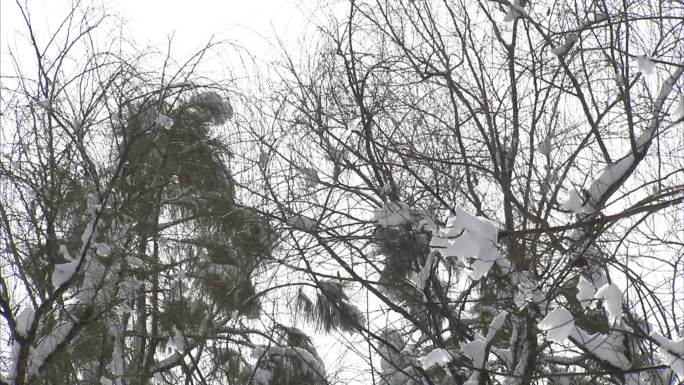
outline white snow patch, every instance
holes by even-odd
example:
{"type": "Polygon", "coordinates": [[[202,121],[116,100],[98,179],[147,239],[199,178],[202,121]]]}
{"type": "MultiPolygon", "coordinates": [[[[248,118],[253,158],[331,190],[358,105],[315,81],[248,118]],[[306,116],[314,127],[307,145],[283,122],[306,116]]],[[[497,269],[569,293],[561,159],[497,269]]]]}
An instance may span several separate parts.
{"type": "MultiPolygon", "coordinates": [[[[591,198],[592,202],[597,203],[608,190],[608,188],[624,177],[628,170],[634,163],[636,161],[633,154],[629,154],[617,162],[605,169],[598,179],[594,180],[588,190],[591,198]]],[[[646,138],[642,135],[637,140],[637,147],[642,147],[646,138]]]]}
{"type": "MultiPolygon", "coordinates": [[[[114,291],[114,280],[106,280],[107,271],[106,267],[95,257],[88,253],[84,262],[83,273],[83,282],[78,293],[77,298],[81,301],[91,303],[95,300],[99,303],[105,303],[109,301],[114,291]]],[[[119,264],[114,264],[110,270],[114,273],[118,270],[119,264]]]]}
{"type": "Polygon", "coordinates": [[[603,285],[603,286],[598,289],[594,296],[595,299],[603,299],[603,306],[608,315],[609,321],[613,325],[621,319],[622,315],[622,291],[613,283],[603,285]]]}
{"type": "Polygon", "coordinates": [[[114,385],[114,382],[110,379],[104,376],[101,376],[100,380],[100,384],[103,385],[114,385]]]}
{"type": "Polygon", "coordinates": [[[23,337],[26,337],[29,329],[34,320],[35,312],[29,305],[22,310],[16,318],[15,322],[16,322],[15,329],[17,333],[23,337]]]}
{"type": "Polygon", "coordinates": [[[566,209],[574,213],[581,214],[587,211],[583,207],[583,201],[581,196],[579,192],[575,189],[571,189],[568,193],[568,197],[564,205],[565,209],[566,209]]]}
{"type": "Polygon", "coordinates": [[[676,341],[670,340],[663,336],[659,333],[654,331],[650,335],[660,346],[658,353],[663,363],[670,366],[673,372],[679,377],[680,381],[684,379],[684,338],[678,338],[676,341]]]}
{"type": "Polygon", "coordinates": [[[350,120],[347,124],[347,129],[351,131],[352,130],[356,130],[361,122],[361,118],[359,117],[358,117],[350,120]]]}
{"type": "Polygon", "coordinates": [[[477,334],[474,340],[465,344],[463,344],[462,349],[463,353],[468,357],[472,359],[474,367],[478,368],[482,368],[484,364],[484,358],[486,345],[487,343],[481,335],[477,334]]]}
{"type": "Polygon", "coordinates": [[[515,276],[517,285],[517,289],[514,298],[514,302],[516,306],[520,309],[524,308],[527,304],[534,301],[535,294],[537,285],[533,280],[529,271],[523,271],[515,273],[515,276]]]}
{"type": "Polygon", "coordinates": [[[163,114],[159,113],[154,123],[166,129],[170,129],[174,122],[174,120],[168,116],[167,116],[163,114]]]}
{"type": "Polygon", "coordinates": [[[608,362],[614,366],[622,369],[626,369],[630,368],[631,363],[624,353],[625,349],[624,344],[624,334],[617,332],[612,332],[607,335],[599,333],[591,334],[588,333],[577,325],[569,336],[574,339],[577,344],[593,354],[600,359],[608,362]]]}
{"type": "Polygon", "coordinates": [[[653,74],[654,70],[654,65],[650,57],[644,55],[640,55],[636,57],[639,71],[645,74],[645,75],[649,75],[653,74]]]}
{"type": "Polygon", "coordinates": [[[73,259],[69,253],[67,248],[66,246],[62,244],[59,248],[59,252],[63,257],[64,259],[68,261],[72,261],[73,259]]]}
{"type": "Polygon", "coordinates": [[[80,259],[75,259],[75,260],[62,264],[56,264],[53,272],[51,277],[51,281],[55,289],[59,288],[63,284],[73,277],[80,262],[80,259]]]}
{"type": "Polygon", "coordinates": [[[86,226],[85,230],[81,236],[82,246],[82,250],[85,250],[86,246],[90,243],[91,238],[93,238],[94,227],[94,220],[91,220],[86,226]]]}
{"type": "Polygon", "coordinates": [[[31,349],[29,353],[29,368],[28,373],[33,376],[37,375],[45,360],[49,356],[57,349],[59,345],[63,344],[71,331],[73,327],[73,323],[69,321],[66,321],[59,324],[38,342],[35,348],[31,349]]]}
{"type": "Polygon", "coordinates": [[[576,298],[581,303],[583,308],[586,309],[594,298],[596,291],[592,283],[587,280],[581,275],[577,285],[578,292],[576,298]]]}
{"type": "Polygon", "coordinates": [[[474,280],[478,280],[485,276],[494,263],[499,259],[503,258],[498,251],[497,245],[498,229],[494,223],[482,217],[476,217],[457,207],[456,214],[447,221],[447,227],[440,229],[433,235],[430,245],[433,250],[437,249],[444,257],[460,257],[464,258],[471,257],[475,258],[471,265],[470,277],[474,280]]]}
{"type": "MultiPolygon", "coordinates": [[[[476,333],[474,340],[462,345],[462,353],[472,360],[474,368],[486,369],[486,364],[485,359],[487,346],[492,340],[498,331],[503,327],[505,320],[508,315],[508,312],[504,310],[491,320],[486,338],[478,333],[476,333]]],[[[466,383],[467,384],[477,384],[479,380],[480,370],[473,370],[466,383]]]]}
{"type": "Polygon", "coordinates": [[[385,204],[380,208],[374,211],[373,217],[371,220],[378,223],[378,225],[385,227],[392,226],[398,226],[411,223],[417,231],[435,231],[437,227],[434,221],[426,210],[420,208],[412,207],[405,203],[401,202],[390,202],[385,204]]]}
{"type": "Polygon", "coordinates": [[[440,366],[444,366],[451,361],[451,356],[447,350],[441,348],[437,348],[432,350],[431,352],[423,356],[418,358],[423,369],[429,369],[436,365],[440,366]]]}
{"type": "Polygon", "coordinates": [[[564,342],[574,329],[575,327],[574,319],[571,313],[566,309],[562,307],[558,307],[549,313],[539,322],[538,327],[541,330],[547,332],[546,339],[560,343],[564,342]]]}
{"type": "Polygon", "coordinates": [[[123,345],[121,335],[122,333],[120,325],[116,324],[117,325],[110,325],[110,331],[115,340],[113,349],[112,353],[112,357],[110,361],[110,369],[112,373],[116,379],[116,385],[123,385],[124,368],[123,345]]]}
{"type": "Polygon", "coordinates": [[[513,351],[510,349],[503,349],[495,347],[492,347],[492,353],[494,353],[501,360],[507,364],[505,365],[510,367],[513,363],[514,359],[513,351]]]}
{"type": "Polygon", "coordinates": [[[451,361],[451,357],[447,350],[440,348],[434,349],[426,355],[419,357],[419,360],[423,369],[428,369],[436,365],[440,366],[444,366],[451,361]]]}
{"type": "Polygon", "coordinates": [[[265,369],[257,368],[256,368],[254,373],[253,378],[254,383],[264,385],[268,385],[272,379],[273,375],[271,371],[265,369]]]}
{"type": "Polygon", "coordinates": [[[502,310],[498,315],[494,317],[490,323],[487,335],[485,338],[488,344],[492,340],[497,332],[504,326],[505,320],[509,313],[505,310],[502,310]]]}
{"type": "MultiPolygon", "coordinates": [[[[474,368],[484,369],[485,361],[486,347],[487,343],[481,335],[476,334],[475,339],[472,341],[462,345],[462,350],[464,354],[472,360],[474,368]]],[[[465,384],[475,384],[479,383],[480,370],[474,369],[465,384]]]]}

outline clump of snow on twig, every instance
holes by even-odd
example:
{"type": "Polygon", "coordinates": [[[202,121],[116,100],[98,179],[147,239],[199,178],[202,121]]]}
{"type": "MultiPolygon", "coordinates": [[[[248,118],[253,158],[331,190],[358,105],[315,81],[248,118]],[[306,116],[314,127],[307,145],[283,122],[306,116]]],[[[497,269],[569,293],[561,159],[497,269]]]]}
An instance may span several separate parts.
{"type": "Polygon", "coordinates": [[[583,200],[579,192],[575,189],[571,189],[568,193],[568,197],[564,205],[565,209],[577,214],[581,214],[586,212],[583,200]]]}
{"type": "Polygon", "coordinates": [[[684,119],[684,96],[682,96],[678,105],[678,108],[677,108],[675,117],[678,119],[684,119]]]}
{"type": "Polygon", "coordinates": [[[471,270],[470,277],[474,280],[479,280],[485,276],[496,261],[503,258],[497,248],[498,229],[494,223],[485,218],[473,216],[462,209],[457,207],[455,215],[447,221],[447,226],[438,230],[433,236],[430,245],[433,250],[438,250],[444,257],[459,257],[466,258],[471,257],[475,259],[471,264],[471,270]]]}
{"type": "Polygon", "coordinates": [[[423,369],[428,369],[436,365],[440,366],[444,366],[451,361],[451,356],[448,351],[442,348],[436,348],[431,351],[427,354],[418,358],[423,369]]]}
{"type": "Polygon", "coordinates": [[[73,329],[73,323],[69,321],[65,321],[60,323],[39,341],[35,348],[32,348],[29,355],[29,375],[33,376],[38,374],[45,361],[66,339],[73,329]]]}
{"type": "Polygon", "coordinates": [[[654,70],[654,65],[650,57],[644,55],[640,55],[636,57],[639,71],[647,75],[649,75],[653,74],[654,70]]]}
{"type": "Polygon", "coordinates": [[[174,122],[174,120],[168,116],[167,116],[163,114],[159,113],[154,123],[166,129],[170,129],[174,122]]]}
{"type": "Polygon", "coordinates": [[[562,307],[558,307],[546,315],[538,324],[539,329],[547,332],[546,339],[560,343],[564,342],[574,329],[575,327],[574,319],[571,313],[566,309],[562,307]]]}
{"type": "Polygon", "coordinates": [[[631,363],[625,354],[624,333],[612,331],[608,334],[597,333],[591,334],[585,331],[580,326],[575,326],[574,330],[571,332],[570,337],[580,346],[584,349],[600,359],[605,361],[616,367],[623,369],[628,369],[631,363]]]}
{"type": "MultiPolygon", "coordinates": [[[[486,337],[484,337],[478,333],[476,333],[474,340],[462,345],[462,352],[473,361],[472,368],[486,369],[486,353],[487,347],[491,342],[496,334],[503,326],[508,315],[508,312],[504,310],[495,317],[494,317],[490,323],[486,337]]],[[[475,385],[479,383],[480,370],[473,370],[466,383],[475,385]]]]}
{"type": "Polygon", "coordinates": [[[608,315],[609,320],[613,325],[620,320],[622,316],[622,291],[613,283],[603,285],[603,286],[598,289],[594,296],[595,299],[603,299],[603,306],[608,315]]]}
{"type": "Polygon", "coordinates": [[[666,338],[659,333],[654,331],[650,335],[659,345],[658,353],[663,363],[670,366],[673,372],[678,376],[680,380],[684,380],[684,338],[679,338],[673,341],[666,338]]]}
{"type": "Polygon", "coordinates": [[[578,291],[577,295],[577,299],[581,304],[584,309],[586,309],[594,298],[596,291],[592,283],[587,280],[582,276],[581,276],[578,282],[577,287],[578,291]]]}
{"type": "Polygon", "coordinates": [[[58,288],[72,278],[76,271],[80,262],[80,259],[76,259],[66,263],[60,264],[56,264],[51,277],[51,281],[54,288],[58,288]]]}
{"type": "Polygon", "coordinates": [[[28,306],[22,310],[16,318],[16,324],[15,329],[18,334],[23,337],[26,337],[28,331],[30,327],[34,320],[35,313],[31,307],[28,306]]]}

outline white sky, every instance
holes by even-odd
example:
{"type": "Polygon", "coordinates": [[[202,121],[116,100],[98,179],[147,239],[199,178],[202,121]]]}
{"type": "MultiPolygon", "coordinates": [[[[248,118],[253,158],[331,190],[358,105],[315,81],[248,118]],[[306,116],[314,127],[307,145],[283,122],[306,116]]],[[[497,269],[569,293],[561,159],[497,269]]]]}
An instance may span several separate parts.
{"type": "MultiPolygon", "coordinates": [[[[169,36],[173,35],[172,53],[174,57],[181,59],[190,55],[207,43],[212,36],[220,40],[230,40],[247,49],[262,60],[267,60],[278,51],[274,47],[276,35],[286,47],[294,49],[303,34],[312,31],[313,22],[320,13],[321,8],[338,5],[320,5],[318,0],[99,0],[106,4],[111,14],[120,15],[127,21],[127,25],[139,46],[151,45],[165,51],[169,36]]],[[[8,64],[8,46],[13,46],[17,30],[25,31],[24,23],[14,0],[0,0],[0,47],[3,63],[8,64]]],[[[34,25],[54,30],[67,8],[72,4],[72,0],[18,0],[22,2],[28,1],[34,25]]],[[[329,4],[340,4],[341,0],[324,1],[329,4]]],[[[83,0],[83,4],[89,4],[91,0],[83,0]]]]}

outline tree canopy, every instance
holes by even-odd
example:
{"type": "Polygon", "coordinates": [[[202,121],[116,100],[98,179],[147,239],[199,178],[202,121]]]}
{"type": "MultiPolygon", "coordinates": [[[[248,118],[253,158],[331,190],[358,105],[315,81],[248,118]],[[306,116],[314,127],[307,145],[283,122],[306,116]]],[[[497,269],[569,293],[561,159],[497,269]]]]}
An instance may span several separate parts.
{"type": "Polygon", "coordinates": [[[3,77],[1,194],[0,312],[2,316],[0,382],[22,384],[385,384],[674,384],[684,381],[684,80],[684,8],[677,2],[638,0],[625,2],[431,1],[351,1],[321,21],[310,50],[283,53],[282,59],[246,81],[204,77],[199,68],[221,44],[210,45],[183,64],[166,57],[157,68],[155,56],[112,36],[118,24],[100,9],[75,5],[53,37],[38,41],[27,7],[21,5],[35,56],[30,67],[15,57],[15,74],[3,77]]]}

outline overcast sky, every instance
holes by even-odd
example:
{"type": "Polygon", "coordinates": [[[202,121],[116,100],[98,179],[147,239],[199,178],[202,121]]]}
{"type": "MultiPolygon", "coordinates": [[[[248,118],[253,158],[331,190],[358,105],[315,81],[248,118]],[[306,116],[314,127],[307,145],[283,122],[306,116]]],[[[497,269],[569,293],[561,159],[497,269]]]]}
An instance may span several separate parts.
{"type": "MultiPolygon", "coordinates": [[[[254,55],[263,60],[268,60],[275,50],[271,44],[275,42],[276,36],[287,47],[295,47],[298,41],[307,30],[312,31],[312,23],[321,13],[321,7],[340,7],[341,0],[318,1],[314,0],[135,0],[104,0],[112,14],[119,15],[124,18],[136,41],[140,46],[151,45],[165,49],[169,36],[173,35],[172,53],[179,58],[193,53],[211,38],[231,40],[248,49],[254,55]]],[[[16,30],[25,31],[25,27],[17,6],[14,0],[1,0],[0,5],[0,41],[4,64],[7,60],[8,45],[12,46],[16,36],[16,30]]],[[[54,27],[71,4],[72,0],[28,0],[35,25],[54,27]]]]}

